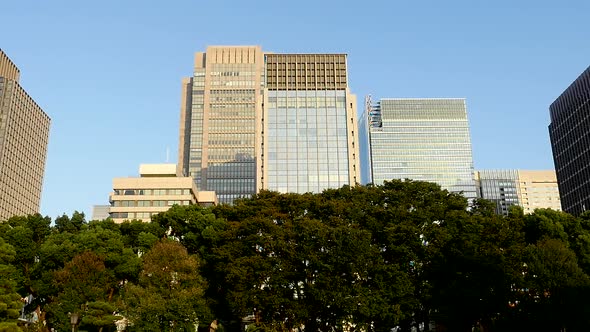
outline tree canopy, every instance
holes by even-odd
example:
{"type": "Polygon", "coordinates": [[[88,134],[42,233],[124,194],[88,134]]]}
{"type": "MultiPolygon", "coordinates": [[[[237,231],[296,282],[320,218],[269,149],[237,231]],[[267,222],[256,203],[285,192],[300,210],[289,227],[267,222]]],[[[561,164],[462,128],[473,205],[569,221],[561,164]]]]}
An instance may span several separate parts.
{"type": "Polygon", "coordinates": [[[17,319],[32,321],[32,314],[45,324],[34,325],[34,329],[70,330],[70,315],[80,314],[79,328],[89,331],[116,331],[115,323],[127,322],[127,331],[194,331],[218,325],[218,330],[238,331],[247,326],[249,331],[515,331],[586,331],[590,329],[590,307],[585,300],[590,292],[590,213],[575,217],[562,212],[540,209],[526,216],[520,208],[512,208],[508,216],[497,216],[488,201],[468,202],[463,196],[440,189],[436,184],[413,181],[390,181],[383,184],[330,189],[318,194],[282,194],[266,191],[230,204],[211,207],[173,206],[169,211],[154,216],[150,224],[134,220],[115,225],[111,220],[87,221],[82,213],[60,216],[54,220],[38,215],[14,217],[0,223],[0,330],[18,330],[17,319]]]}

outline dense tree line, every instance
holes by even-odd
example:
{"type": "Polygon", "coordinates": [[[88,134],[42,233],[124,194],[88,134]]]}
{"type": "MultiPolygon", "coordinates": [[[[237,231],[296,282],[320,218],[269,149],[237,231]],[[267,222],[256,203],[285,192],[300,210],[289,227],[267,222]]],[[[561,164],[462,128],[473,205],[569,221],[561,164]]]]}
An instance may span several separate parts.
{"type": "Polygon", "coordinates": [[[515,206],[506,217],[495,215],[490,202],[477,201],[470,207],[463,196],[450,193],[429,182],[393,181],[380,186],[345,187],[316,194],[280,194],[268,191],[229,205],[206,208],[195,206],[174,206],[167,212],[154,216],[151,224],[134,221],[116,224],[109,220],[87,222],[81,213],[51,219],[37,215],[12,218],[0,224],[0,331],[45,330],[70,331],[70,315],[77,312],[81,331],[116,331],[115,323],[128,322],[127,331],[194,331],[198,327],[206,331],[212,322],[218,323],[218,330],[239,331],[246,320],[250,331],[321,331],[543,331],[590,331],[590,304],[585,300],[590,293],[590,213],[577,217],[551,210],[538,210],[528,216],[515,206]],[[17,318],[37,319],[36,325],[17,327],[17,318]]]}

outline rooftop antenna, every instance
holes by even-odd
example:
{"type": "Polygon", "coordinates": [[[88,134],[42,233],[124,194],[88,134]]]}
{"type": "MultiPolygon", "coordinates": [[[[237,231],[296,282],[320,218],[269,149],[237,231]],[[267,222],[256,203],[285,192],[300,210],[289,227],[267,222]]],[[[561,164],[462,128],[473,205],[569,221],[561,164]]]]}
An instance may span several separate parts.
{"type": "Polygon", "coordinates": [[[169,163],[169,147],[166,147],[166,163],[169,163]]]}

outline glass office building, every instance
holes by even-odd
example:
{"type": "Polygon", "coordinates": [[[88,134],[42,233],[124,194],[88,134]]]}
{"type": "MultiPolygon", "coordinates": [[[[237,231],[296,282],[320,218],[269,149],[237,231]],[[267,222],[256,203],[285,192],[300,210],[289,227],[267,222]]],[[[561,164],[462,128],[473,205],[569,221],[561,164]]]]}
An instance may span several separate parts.
{"type": "Polygon", "coordinates": [[[358,155],[356,141],[356,98],[348,90],[346,54],[268,54],[265,56],[266,76],[264,118],[264,166],[262,176],[262,188],[282,192],[292,192],[296,193],[317,192],[330,188],[338,188],[344,185],[353,185],[360,181],[357,163],[358,155]]]}
{"type": "Polygon", "coordinates": [[[476,171],[476,182],[478,190],[478,197],[486,199],[494,203],[496,207],[496,213],[502,215],[507,215],[511,205],[520,205],[519,194],[519,178],[517,170],[483,170],[481,171],[476,171]]]}
{"type": "Polygon", "coordinates": [[[472,152],[466,108],[465,99],[432,99],[382,99],[377,103],[371,103],[364,115],[369,123],[369,139],[371,182],[381,184],[384,180],[399,179],[408,179],[438,183],[444,189],[454,192],[462,192],[466,198],[472,199],[476,197],[472,152]]]}

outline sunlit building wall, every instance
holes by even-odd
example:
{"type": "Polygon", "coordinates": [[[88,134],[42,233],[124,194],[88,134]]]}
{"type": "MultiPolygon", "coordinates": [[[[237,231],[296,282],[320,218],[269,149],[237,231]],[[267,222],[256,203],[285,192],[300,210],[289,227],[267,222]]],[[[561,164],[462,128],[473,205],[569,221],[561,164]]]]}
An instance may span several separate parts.
{"type": "Polygon", "coordinates": [[[176,177],[177,168],[175,164],[142,164],[139,169],[140,177],[113,178],[113,191],[109,197],[110,204],[109,215],[117,224],[127,220],[138,220],[149,222],[153,215],[166,211],[174,205],[189,205],[198,204],[204,206],[214,205],[218,202],[214,192],[209,191],[205,192],[197,190],[193,179],[189,177],[176,177]]]}
{"type": "Polygon", "coordinates": [[[2,50],[0,50],[0,221],[16,215],[24,215],[38,213],[40,204],[49,136],[50,118],[19,84],[20,71],[2,50]]]}

